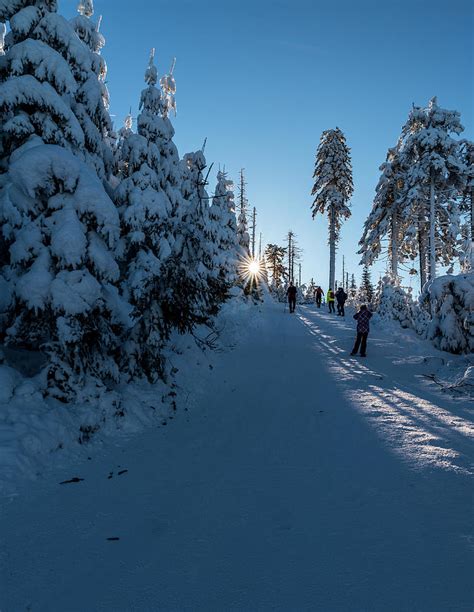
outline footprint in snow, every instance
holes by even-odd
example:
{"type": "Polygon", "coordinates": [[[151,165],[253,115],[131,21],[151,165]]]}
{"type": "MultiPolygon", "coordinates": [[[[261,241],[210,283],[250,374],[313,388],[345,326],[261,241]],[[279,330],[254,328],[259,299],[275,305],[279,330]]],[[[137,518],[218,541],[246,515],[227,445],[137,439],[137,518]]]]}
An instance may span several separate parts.
{"type": "Polygon", "coordinates": [[[59,483],[59,484],[63,485],[64,484],[75,483],[79,482],[84,481],[84,478],[74,477],[72,479],[66,480],[59,483]]]}

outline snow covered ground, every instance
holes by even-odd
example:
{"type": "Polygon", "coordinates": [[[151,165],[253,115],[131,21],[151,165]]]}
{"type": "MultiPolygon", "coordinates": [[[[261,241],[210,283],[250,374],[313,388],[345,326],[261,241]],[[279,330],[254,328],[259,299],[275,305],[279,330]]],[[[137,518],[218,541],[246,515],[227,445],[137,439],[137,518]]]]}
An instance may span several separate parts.
{"type": "Polygon", "coordinates": [[[473,607],[473,507],[472,486],[474,426],[472,401],[462,388],[448,394],[426,375],[466,370],[466,357],[453,358],[434,349],[410,332],[376,323],[372,329],[366,359],[348,357],[355,332],[350,315],[344,320],[309,306],[299,306],[295,317],[283,312],[283,305],[270,302],[259,308],[229,310],[223,339],[236,345],[230,350],[182,355],[188,365],[179,374],[178,406],[173,423],[147,422],[147,431],[119,439],[107,437],[83,446],[83,456],[62,453],[63,461],[45,470],[33,481],[22,480],[1,499],[0,544],[0,608],[2,612],[31,611],[175,610],[470,611],[473,607]],[[62,485],[76,476],[82,480],[62,485]]]}
{"type": "MultiPolygon", "coordinates": [[[[150,384],[146,382],[123,385],[112,391],[95,395],[89,386],[84,391],[84,399],[70,406],[51,398],[44,398],[42,392],[44,384],[41,372],[37,375],[39,354],[0,347],[0,496],[15,492],[19,478],[42,478],[45,472],[70,460],[86,460],[89,455],[117,436],[128,436],[150,427],[163,426],[175,418],[175,408],[179,404],[182,409],[190,404],[201,385],[202,370],[209,367],[212,351],[201,346],[209,335],[215,335],[205,325],[195,332],[199,347],[193,336],[174,334],[167,355],[175,373],[172,384],[150,384]],[[7,358],[1,365],[3,355],[7,358]]],[[[232,347],[237,336],[242,337],[243,322],[247,322],[248,311],[254,308],[242,298],[236,297],[223,306],[215,326],[220,335],[215,346],[232,347]]]]}

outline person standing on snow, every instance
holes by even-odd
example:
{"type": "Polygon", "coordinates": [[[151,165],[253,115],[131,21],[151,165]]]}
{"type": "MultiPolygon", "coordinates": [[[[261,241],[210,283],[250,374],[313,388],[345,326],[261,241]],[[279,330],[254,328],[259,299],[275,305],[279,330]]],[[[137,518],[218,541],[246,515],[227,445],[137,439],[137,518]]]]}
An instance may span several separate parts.
{"type": "Polygon", "coordinates": [[[291,281],[290,285],[287,290],[287,294],[289,305],[289,310],[291,314],[295,311],[297,290],[294,284],[291,281]]]}
{"type": "Polygon", "coordinates": [[[314,293],[315,293],[315,299],[317,307],[320,308],[321,306],[323,295],[323,291],[321,287],[319,286],[317,286],[314,293]]]}
{"type": "Polygon", "coordinates": [[[345,316],[344,306],[348,296],[347,294],[341,286],[336,293],[337,307],[338,312],[337,313],[338,316],[345,316]]]}
{"type": "Polygon", "coordinates": [[[331,312],[335,313],[335,306],[334,308],[335,298],[334,292],[332,289],[328,289],[326,300],[328,304],[329,312],[330,314],[331,312]]]}
{"type": "Polygon", "coordinates": [[[361,305],[360,310],[353,317],[357,320],[357,337],[351,354],[352,356],[356,355],[360,346],[360,354],[362,357],[366,357],[367,340],[370,329],[369,321],[372,316],[372,312],[369,311],[366,305],[361,305]]]}

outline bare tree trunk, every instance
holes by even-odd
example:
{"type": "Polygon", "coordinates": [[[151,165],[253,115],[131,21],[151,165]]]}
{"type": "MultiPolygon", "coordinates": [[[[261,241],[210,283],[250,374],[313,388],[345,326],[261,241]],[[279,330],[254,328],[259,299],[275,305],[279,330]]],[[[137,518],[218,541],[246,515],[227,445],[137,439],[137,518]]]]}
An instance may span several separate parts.
{"type": "Polygon", "coordinates": [[[293,233],[289,232],[288,237],[288,267],[289,281],[290,285],[293,281],[292,274],[292,249],[293,251],[292,244],[292,234],[293,233]]]}
{"type": "Polygon", "coordinates": [[[435,233],[436,216],[435,207],[435,190],[434,177],[432,174],[430,184],[430,202],[429,225],[429,279],[432,280],[436,277],[436,256],[435,233]]]}
{"type": "Polygon", "coordinates": [[[251,255],[252,253],[252,258],[255,259],[255,252],[256,232],[256,209],[257,208],[253,207],[252,222],[252,238],[251,240],[252,248],[251,255]]]}
{"type": "Polygon", "coordinates": [[[418,238],[419,256],[420,276],[421,290],[422,290],[427,280],[427,259],[426,220],[423,215],[422,210],[419,214],[418,225],[418,238]]]}
{"type": "Polygon", "coordinates": [[[334,212],[334,208],[331,203],[329,218],[329,225],[330,223],[329,232],[330,259],[329,266],[329,288],[334,290],[335,284],[335,266],[336,244],[336,234],[334,212]]]}

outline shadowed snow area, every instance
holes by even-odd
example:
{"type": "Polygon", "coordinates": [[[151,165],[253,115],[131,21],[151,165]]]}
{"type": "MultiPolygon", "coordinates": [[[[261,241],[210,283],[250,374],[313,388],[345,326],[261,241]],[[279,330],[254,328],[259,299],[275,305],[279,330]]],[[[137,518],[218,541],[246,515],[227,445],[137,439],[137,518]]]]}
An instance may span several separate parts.
{"type": "MultiPolygon", "coordinates": [[[[0,557],[0,608],[2,612],[31,611],[273,610],[364,611],[469,611],[473,608],[472,505],[472,405],[463,397],[451,398],[422,376],[425,371],[424,350],[430,359],[442,355],[425,345],[373,325],[366,360],[349,357],[355,331],[351,316],[341,319],[309,306],[290,316],[281,304],[267,303],[257,317],[248,311],[241,324],[248,329],[233,349],[212,355],[212,368],[201,367],[199,388],[185,412],[182,401],[174,422],[93,452],[91,460],[57,469],[2,502],[0,557]],[[59,485],[76,477],[84,480],[59,485]]],[[[181,398],[187,397],[184,377],[181,398]]]]}

